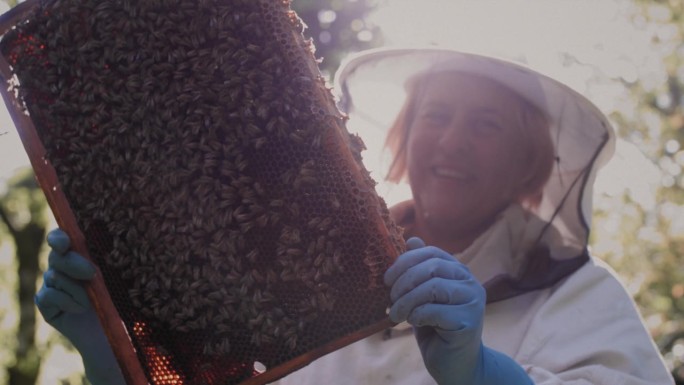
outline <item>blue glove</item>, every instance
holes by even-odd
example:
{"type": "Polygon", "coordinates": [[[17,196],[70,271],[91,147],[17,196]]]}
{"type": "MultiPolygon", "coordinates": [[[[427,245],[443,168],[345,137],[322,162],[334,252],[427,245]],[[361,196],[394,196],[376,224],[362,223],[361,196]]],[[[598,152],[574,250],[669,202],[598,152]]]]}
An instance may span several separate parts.
{"type": "Polygon", "coordinates": [[[70,250],[70,239],[62,230],[56,229],[48,233],[47,242],[51,249],[48,261],[48,269],[44,274],[44,282],[35,298],[36,305],[45,320],[68,339],[79,352],[83,359],[86,376],[93,385],[110,384],[126,384],[123,376],[96,314],[93,309],[85,289],[80,281],[92,279],[96,271],[93,265],[82,256],[70,250]]]}
{"type": "Polygon", "coordinates": [[[522,367],[509,357],[484,346],[481,339],[486,298],[485,290],[465,266],[448,253],[436,247],[427,247],[420,238],[412,238],[407,241],[408,251],[401,255],[384,275],[385,283],[391,287],[392,304],[389,316],[396,323],[407,321],[414,326],[415,334],[426,368],[438,384],[493,385],[497,384],[518,385],[529,385],[534,384],[522,367]]]}

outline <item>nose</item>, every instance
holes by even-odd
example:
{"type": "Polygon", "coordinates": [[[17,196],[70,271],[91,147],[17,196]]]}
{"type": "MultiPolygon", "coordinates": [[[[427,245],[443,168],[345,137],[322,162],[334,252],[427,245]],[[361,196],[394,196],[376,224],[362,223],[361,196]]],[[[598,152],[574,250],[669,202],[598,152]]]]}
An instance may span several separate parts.
{"type": "Polygon", "coordinates": [[[455,114],[452,118],[449,123],[444,129],[438,141],[438,146],[441,150],[452,151],[463,151],[469,149],[471,144],[471,140],[467,126],[467,122],[465,118],[459,114],[455,114]]]}

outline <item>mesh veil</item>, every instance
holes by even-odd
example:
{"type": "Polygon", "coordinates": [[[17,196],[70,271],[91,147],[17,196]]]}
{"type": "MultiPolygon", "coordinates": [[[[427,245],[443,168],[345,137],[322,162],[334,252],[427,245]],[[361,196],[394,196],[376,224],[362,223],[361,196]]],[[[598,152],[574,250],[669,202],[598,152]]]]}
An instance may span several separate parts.
{"type": "Polygon", "coordinates": [[[505,271],[486,285],[490,300],[501,299],[553,284],[580,266],[588,257],[587,245],[590,230],[592,186],[598,169],[613,155],[615,138],[610,124],[605,116],[587,99],[567,86],[522,65],[490,57],[437,48],[397,49],[393,48],[368,51],[349,58],[337,73],[335,87],[339,94],[340,106],[360,128],[359,131],[384,131],[389,127],[405,99],[404,84],[414,75],[427,72],[456,71],[483,76],[500,83],[517,93],[544,112],[550,119],[550,127],[555,153],[555,162],[551,176],[544,188],[542,202],[531,211],[548,224],[539,230],[538,239],[555,232],[553,244],[545,245],[541,258],[536,251],[528,254],[528,274],[523,282],[518,271],[505,271]],[[382,108],[378,108],[378,100],[383,101],[382,108]]]}

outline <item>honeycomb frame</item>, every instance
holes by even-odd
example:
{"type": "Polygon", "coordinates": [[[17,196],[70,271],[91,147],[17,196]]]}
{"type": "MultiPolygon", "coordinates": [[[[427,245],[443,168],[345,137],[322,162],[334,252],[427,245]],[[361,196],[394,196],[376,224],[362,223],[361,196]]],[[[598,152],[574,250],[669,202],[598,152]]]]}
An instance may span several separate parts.
{"type": "Polygon", "coordinates": [[[384,311],[389,299],[381,274],[403,248],[401,237],[361,160],[362,141],[348,132],[316,65],[312,43],[302,37],[303,26],[286,1],[249,0],[213,1],[150,0],[137,2],[60,0],[24,2],[2,17],[0,72],[11,88],[2,92],[40,184],[60,226],[70,235],[74,249],[94,261],[99,270],[88,291],[129,384],[263,384],[281,377],[323,355],[392,325],[384,311]],[[184,34],[172,29],[181,24],[184,34]]]}

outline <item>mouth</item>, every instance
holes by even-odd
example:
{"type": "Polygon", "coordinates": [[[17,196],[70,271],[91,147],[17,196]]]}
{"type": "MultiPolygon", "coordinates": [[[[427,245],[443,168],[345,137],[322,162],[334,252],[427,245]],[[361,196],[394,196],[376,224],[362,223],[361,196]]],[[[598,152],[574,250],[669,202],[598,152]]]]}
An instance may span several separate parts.
{"type": "Polygon", "coordinates": [[[474,176],[472,174],[459,170],[453,168],[436,166],[432,168],[433,174],[439,177],[451,179],[459,181],[469,181],[474,179],[474,176]]]}

